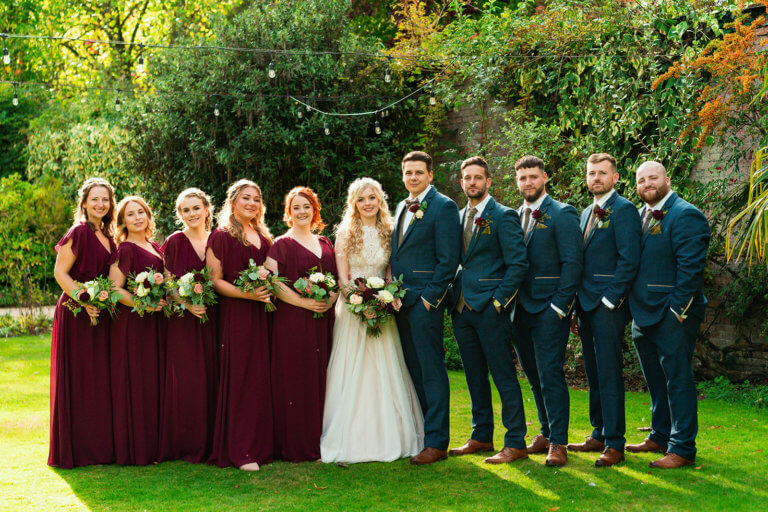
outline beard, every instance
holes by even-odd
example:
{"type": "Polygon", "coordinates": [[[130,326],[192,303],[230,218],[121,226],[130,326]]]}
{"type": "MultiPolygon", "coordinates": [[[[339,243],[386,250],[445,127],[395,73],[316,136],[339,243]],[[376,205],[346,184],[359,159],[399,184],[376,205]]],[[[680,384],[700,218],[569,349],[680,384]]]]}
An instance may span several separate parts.
{"type": "Polygon", "coordinates": [[[475,199],[480,199],[484,197],[488,189],[488,187],[480,187],[478,188],[477,188],[472,191],[467,190],[465,193],[468,198],[475,199]]]}
{"type": "Polygon", "coordinates": [[[532,190],[526,191],[520,191],[526,201],[529,203],[535,202],[537,200],[543,195],[545,188],[545,184],[542,184],[541,186],[532,190]]]}
{"type": "Polygon", "coordinates": [[[602,183],[596,182],[591,184],[588,188],[589,192],[594,196],[599,195],[604,195],[612,189],[608,185],[602,183]]]}
{"type": "Polygon", "coordinates": [[[670,190],[670,185],[664,183],[658,187],[654,189],[649,190],[645,190],[642,192],[638,191],[638,194],[645,203],[651,205],[658,203],[670,190]]]}

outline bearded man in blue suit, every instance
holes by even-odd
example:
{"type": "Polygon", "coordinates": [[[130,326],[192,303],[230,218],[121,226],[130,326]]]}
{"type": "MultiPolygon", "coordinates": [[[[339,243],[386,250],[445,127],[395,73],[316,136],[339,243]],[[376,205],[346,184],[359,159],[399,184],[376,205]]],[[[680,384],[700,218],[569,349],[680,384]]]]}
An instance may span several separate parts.
{"type": "Polygon", "coordinates": [[[674,468],[694,464],[696,453],[695,438],[697,434],[697,395],[691,363],[699,326],[705,314],[706,300],[703,294],[703,275],[710,236],[709,224],[702,212],[672,192],[666,169],[659,162],[649,161],[639,166],[636,172],[637,193],[646,205],[639,210],[642,221],[641,258],[638,273],[630,292],[629,301],[633,321],[632,334],[650,395],[652,416],[650,435],[640,444],[625,446],[628,452],[663,452],[665,456],[650,463],[651,467],[674,468]]]}
{"type": "Polygon", "coordinates": [[[457,205],[449,198],[438,192],[431,184],[433,176],[432,159],[426,152],[414,151],[406,155],[402,162],[403,183],[411,196],[398,205],[395,215],[396,225],[392,235],[391,270],[393,276],[403,276],[403,287],[407,290],[396,318],[405,360],[424,414],[425,448],[409,462],[416,465],[430,464],[446,458],[449,439],[449,384],[445,362],[445,352],[443,344],[443,319],[447,302],[445,298],[459,263],[460,254],[461,230],[457,205]]]}
{"type": "Polygon", "coordinates": [[[529,268],[519,294],[518,306],[514,321],[513,338],[520,363],[531,386],[536,404],[541,431],[527,448],[528,454],[547,452],[546,466],[563,466],[567,461],[566,449],[569,418],[569,394],[563,370],[571,316],[582,270],[582,240],[578,214],[573,206],[553,200],[546,192],[547,175],[543,160],[534,156],[524,156],[515,163],[517,186],[525,201],[517,213],[521,214],[529,268]]]}
{"type": "Polygon", "coordinates": [[[568,444],[568,450],[583,452],[603,452],[594,464],[599,467],[611,466],[624,460],[625,422],[622,342],[626,325],[629,319],[628,306],[625,300],[638,269],[640,254],[641,223],[634,205],[613,189],[619,178],[615,159],[607,153],[592,154],[587,160],[586,184],[595,201],[581,214],[581,228],[583,235],[583,270],[577,300],[578,332],[582,341],[584,362],[589,385],[589,401],[590,421],[594,429],[584,443],[568,444]]]}
{"type": "Polygon", "coordinates": [[[502,423],[507,428],[502,451],[485,459],[485,463],[498,464],[511,462],[528,457],[524,439],[526,432],[522,395],[515,368],[513,350],[510,340],[511,320],[510,316],[515,306],[515,299],[528,267],[519,216],[515,210],[497,203],[488,193],[492,179],[488,163],[481,157],[472,157],[462,162],[462,188],[469,200],[462,212],[462,252],[461,263],[450,293],[453,329],[462,360],[471,400],[473,431],[470,438],[463,446],[450,450],[450,455],[463,455],[486,451],[494,451],[493,438],[494,423],[490,383],[488,377],[489,369],[501,397],[502,423]]]}

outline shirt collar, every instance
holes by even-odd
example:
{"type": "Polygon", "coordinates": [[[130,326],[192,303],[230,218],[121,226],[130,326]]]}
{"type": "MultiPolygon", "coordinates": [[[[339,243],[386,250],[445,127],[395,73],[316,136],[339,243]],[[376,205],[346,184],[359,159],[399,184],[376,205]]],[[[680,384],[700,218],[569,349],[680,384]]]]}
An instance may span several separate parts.
{"type": "Polygon", "coordinates": [[[528,206],[524,200],[524,202],[521,208],[521,211],[524,211],[526,207],[529,207],[532,211],[535,210],[540,209],[541,206],[543,202],[548,195],[546,192],[543,195],[533,203],[529,204],[528,206]]]}
{"type": "Polygon", "coordinates": [[[646,202],[646,209],[655,210],[662,209],[664,205],[671,195],[672,195],[673,191],[670,189],[666,195],[657,203],[654,205],[650,205],[646,202]]]}
{"type": "Polygon", "coordinates": [[[607,201],[612,197],[615,192],[615,189],[610,189],[612,190],[605,194],[598,200],[593,202],[598,206],[598,207],[603,208],[607,201]]]}
{"type": "MultiPolygon", "coordinates": [[[[433,185],[430,184],[421,194],[414,199],[418,200],[420,204],[421,203],[429,192],[433,186],[433,185]]],[[[409,198],[410,200],[410,194],[409,196],[408,200],[409,198]]]]}
{"type": "MultiPolygon", "coordinates": [[[[482,216],[482,214],[487,205],[490,200],[491,196],[489,193],[480,203],[476,206],[475,207],[477,211],[476,216],[482,216]]],[[[468,202],[465,208],[465,214],[469,213],[470,206],[468,202]]]]}

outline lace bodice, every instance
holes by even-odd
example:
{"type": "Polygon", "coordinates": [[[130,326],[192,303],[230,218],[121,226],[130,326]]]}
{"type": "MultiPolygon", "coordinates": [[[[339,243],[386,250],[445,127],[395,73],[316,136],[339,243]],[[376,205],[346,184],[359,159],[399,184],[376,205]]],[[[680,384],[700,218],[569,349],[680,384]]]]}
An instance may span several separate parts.
{"type": "Polygon", "coordinates": [[[378,230],[373,226],[363,226],[363,241],[361,254],[348,254],[348,260],[350,267],[351,278],[376,276],[380,277],[384,277],[386,268],[389,261],[389,252],[384,250],[381,245],[381,241],[378,234],[378,230]]]}

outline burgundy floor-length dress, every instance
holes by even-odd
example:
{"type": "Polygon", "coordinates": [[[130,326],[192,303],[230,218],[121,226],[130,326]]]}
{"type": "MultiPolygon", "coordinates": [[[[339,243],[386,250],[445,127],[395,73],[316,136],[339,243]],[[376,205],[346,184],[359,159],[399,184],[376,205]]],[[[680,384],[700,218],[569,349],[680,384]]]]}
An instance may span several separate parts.
{"type": "MultiPolygon", "coordinates": [[[[209,456],[217,393],[218,375],[213,307],[208,306],[209,320],[202,324],[196,316],[186,312],[180,317],[175,315],[166,321],[165,348],[165,367],[160,369],[164,374],[164,388],[161,401],[159,455],[160,460],[184,460],[190,462],[205,462],[209,456]]],[[[167,238],[162,248],[166,270],[178,278],[192,271],[199,271],[205,268],[205,261],[199,258],[188,237],[183,232],[176,232],[167,238]]]]}
{"type": "MultiPolygon", "coordinates": [[[[114,439],[116,462],[122,465],[148,465],[158,460],[159,415],[160,410],[162,345],[166,320],[162,312],[146,313],[141,317],[127,306],[118,304],[118,313],[111,325],[111,374],[114,439]]],[[[161,258],[130,242],[123,242],[118,246],[116,257],[119,269],[127,276],[145,271],[148,267],[157,272],[163,273],[163,262],[161,258]]],[[[153,247],[160,254],[160,246],[152,242],[153,247]]]]}
{"type": "MultiPolygon", "coordinates": [[[[88,314],[83,310],[75,317],[64,304],[70,297],[66,294],[62,294],[55,308],[52,336],[50,388],[51,406],[49,465],[65,468],[95,464],[106,464],[114,462],[114,453],[112,440],[112,415],[110,390],[109,351],[110,318],[107,312],[100,313],[98,326],[91,326],[88,314]]],[[[109,252],[102,244],[93,230],[85,222],[71,228],[57,244],[56,251],[72,240],[71,248],[76,260],[69,273],[75,281],[86,282],[98,276],[108,276],[109,266],[115,247],[111,239],[109,252]]]]}
{"type": "MultiPolygon", "coordinates": [[[[238,466],[254,462],[265,464],[273,461],[273,430],[269,358],[269,318],[263,302],[219,296],[217,325],[219,348],[219,391],[214,429],[213,446],[209,463],[223,467],[238,466]]],[[[266,239],[260,235],[260,248],[251,245],[246,246],[224,229],[217,229],[209,236],[208,247],[220,262],[225,280],[233,284],[241,271],[248,267],[250,258],[258,264],[264,263],[269,245],[266,239]]]]}
{"type": "MultiPolygon", "coordinates": [[[[327,368],[331,350],[334,314],[333,307],[320,318],[313,318],[313,312],[281,301],[277,301],[272,334],[272,386],[275,423],[275,458],[295,462],[319,459],[327,368]]],[[[333,246],[327,238],[319,237],[322,253],[320,258],[292,238],[285,236],[277,239],[267,255],[277,262],[279,274],[287,279],[290,287],[297,278],[306,276],[312,267],[317,267],[317,271],[337,273],[333,246]]]]}

